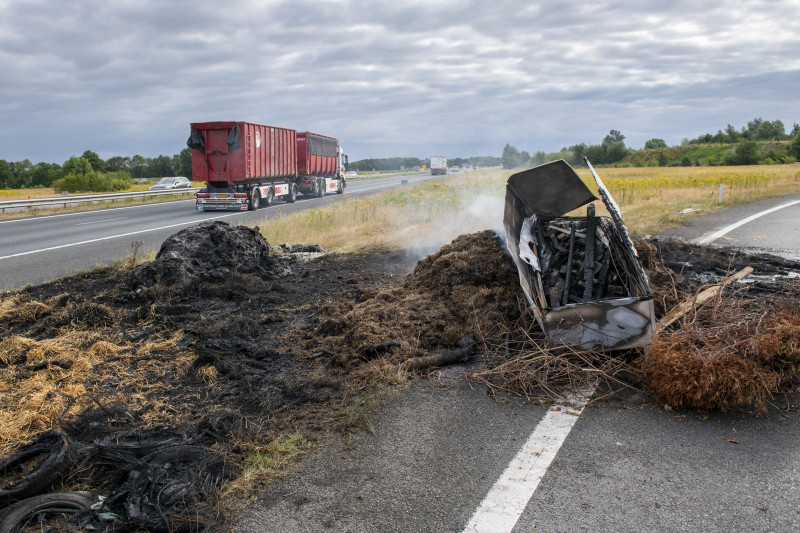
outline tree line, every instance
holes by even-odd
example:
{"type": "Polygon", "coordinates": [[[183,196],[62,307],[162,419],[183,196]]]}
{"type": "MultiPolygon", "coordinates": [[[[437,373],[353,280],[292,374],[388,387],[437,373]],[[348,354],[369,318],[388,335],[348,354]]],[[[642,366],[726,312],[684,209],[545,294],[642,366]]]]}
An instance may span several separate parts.
{"type": "MultiPolygon", "coordinates": [[[[599,144],[578,143],[553,153],[521,151],[507,143],[500,157],[490,156],[448,158],[449,166],[492,167],[501,165],[508,169],[534,166],[562,158],[574,166],[583,166],[585,157],[594,164],[621,166],[681,166],[774,164],[789,163],[800,160],[800,126],[796,122],[788,134],[781,120],[772,121],[755,118],[738,130],[730,124],[715,134],[707,133],[692,139],[683,139],[680,146],[670,148],[662,138],[652,138],[646,141],[642,150],[625,146],[625,137],[620,131],[611,129],[599,144]]],[[[18,162],[10,162],[0,159],[0,189],[52,187],[58,191],[67,190],[76,192],[118,190],[129,188],[135,179],[171,176],[185,176],[191,179],[191,149],[187,147],[178,154],[171,156],[161,155],[152,158],[139,155],[114,157],[104,160],[95,152],[87,150],[80,156],[73,156],[62,165],[51,163],[33,163],[28,159],[18,162]]],[[[430,166],[430,158],[394,157],[378,159],[365,159],[349,163],[346,169],[359,171],[411,169],[415,167],[430,166]]]]}
{"type": "Polygon", "coordinates": [[[155,178],[169,176],[185,176],[191,179],[191,149],[187,147],[178,154],[173,156],[160,155],[152,158],[139,155],[129,156],[114,156],[104,161],[96,152],[87,149],[81,156],[71,156],[63,165],[42,162],[34,164],[28,159],[18,162],[9,162],[0,158],[0,189],[41,188],[54,187],[57,191],[68,190],[79,192],[116,190],[123,190],[130,187],[134,179],[155,178]]]}
{"type": "MultiPolygon", "coordinates": [[[[406,170],[424,166],[430,168],[430,157],[426,158],[406,157],[396,157],[392,158],[372,159],[366,159],[350,162],[347,167],[348,170],[363,171],[381,171],[406,170]]],[[[502,163],[501,158],[493,156],[476,156],[472,157],[464,157],[448,158],[448,166],[471,167],[487,167],[500,166],[502,163]]]]}
{"type": "Polygon", "coordinates": [[[501,159],[503,167],[509,169],[535,166],[558,159],[564,159],[573,166],[583,166],[585,156],[592,164],[635,167],[648,166],[750,165],[761,164],[785,164],[800,161],[800,126],[796,122],[788,135],[781,120],[769,121],[757,117],[739,130],[730,125],[714,134],[705,134],[691,140],[684,139],[679,147],[669,147],[663,139],[653,138],[646,141],[643,149],[628,148],[624,142],[625,137],[619,130],[610,130],[600,144],[575,144],[552,153],[536,152],[532,155],[506,143],[501,159]]]}
{"type": "Polygon", "coordinates": [[[729,123],[724,130],[718,130],[716,134],[707,133],[699,136],[694,139],[683,139],[682,144],[736,143],[742,140],[764,141],[771,140],[782,141],[796,138],[800,130],[800,124],[795,123],[790,133],[787,134],[783,122],[779,120],[770,121],[766,121],[759,117],[748,122],[747,125],[738,130],[729,123]]]}

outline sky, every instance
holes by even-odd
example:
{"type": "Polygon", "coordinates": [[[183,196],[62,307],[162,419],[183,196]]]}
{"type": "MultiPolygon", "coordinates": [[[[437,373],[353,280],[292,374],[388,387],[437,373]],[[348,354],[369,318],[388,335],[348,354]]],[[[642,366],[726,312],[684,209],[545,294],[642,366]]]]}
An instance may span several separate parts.
{"type": "Polygon", "coordinates": [[[649,138],[662,138],[670,145],[733,125],[739,129],[752,119],[781,120],[789,131],[800,115],[800,0],[617,0],[613,1],[469,0],[228,0],[224,2],[199,0],[0,0],[0,160],[60,163],[89,149],[103,157],[175,155],[185,147],[191,121],[246,121],[336,136],[352,161],[369,158],[500,155],[507,142],[519,150],[552,152],[576,143],[599,144],[612,128],[621,132],[628,147],[641,148],[649,138]]]}

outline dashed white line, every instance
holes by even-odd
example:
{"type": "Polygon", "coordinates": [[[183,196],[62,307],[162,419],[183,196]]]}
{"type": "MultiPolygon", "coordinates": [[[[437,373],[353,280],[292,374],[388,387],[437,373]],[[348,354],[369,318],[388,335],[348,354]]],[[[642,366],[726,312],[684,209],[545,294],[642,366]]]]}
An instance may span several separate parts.
{"type": "Polygon", "coordinates": [[[594,386],[570,397],[569,401],[551,408],[537,426],[527,441],[492,487],[464,530],[464,533],[508,533],[512,531],[556,455],[594,391],[594,386]]]}
{"type": "Polygon", "coordinates": [[[756,219],[771,213],[790,206],[800,203],[800,200],[795,200],[752,215],[737,222],[721,229],[716,232],[704,237],[697,241],[697,244],[707,244],[723,236],[731,231],[756,219]]]}
{"type": "Polygon", "coordinates": [[[116,218],[106,219],[97,221],[93,221],[74,224],[77,226],[95,224],[113,221],[126,219],[129,217],[118,217],[116,218]]]}

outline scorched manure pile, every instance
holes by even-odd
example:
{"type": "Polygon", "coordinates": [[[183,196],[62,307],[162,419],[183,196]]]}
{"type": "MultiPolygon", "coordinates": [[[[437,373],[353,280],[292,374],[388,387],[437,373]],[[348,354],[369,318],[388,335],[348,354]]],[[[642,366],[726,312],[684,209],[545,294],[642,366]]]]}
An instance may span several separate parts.
{"type": "Polygon", "coordinates": [[[390,251],[359,255],[324,254],[316,245],[270,246],[255,229],[211,221],[167,238],[155,261],[137,266],[123,262],[113,268],[3,294],[0,298],[1,439],[3,460],[0,464],[0,530],[49,513],[65,529],[69,521],[102,530],[196,530],[223,519],[232,507],[230,494],[251,458],[279,436],[301,433],[307,441],[322,443],[327,432],[356,430],[384,394],[437,365],[468,359],[464,377],[484,384],[488,392],[543,402],[584,380],[600,378],[599,398],[613,398],[631,389],[650,391],[654,400],[679,408],[746,408],[758,412],[774,393],[793,390],[799,380],[797,287],[784,274],[800,266],[777,258],[738,255],[734,251],[655,241],[636,242],[652,286],[658,316],[739,268],[750,265],[758,276],[747,284],[729,283],[719,295],[657,335],[650,349],[606,354],[545,345],[521,293],[518,274],[498,237],[490,231],[462,236],[419,262],[404,252],[390,251]]]}

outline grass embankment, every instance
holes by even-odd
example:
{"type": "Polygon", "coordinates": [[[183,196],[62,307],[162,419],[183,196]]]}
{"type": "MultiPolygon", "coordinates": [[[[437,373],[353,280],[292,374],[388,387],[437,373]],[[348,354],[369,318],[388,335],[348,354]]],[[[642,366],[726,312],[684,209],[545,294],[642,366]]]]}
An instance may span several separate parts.
{"type": "MultiPolygon", "coordinates": [[[[492,169],[451,176],[411,187],[396,189],[361,199],[345,198],[334,206],[305,211],[269,221],[261,225],[261,232],[270,243],[295,242],[314,242],[329,250],[351,252],[377,247],[407,248],[432,246],[448,242],[460,234],[487,229],[502,229],[504,193],[506,180],[515,171],[492,169]]],[[[602,168],[596,170],[619,205],[629,229],[635,235],[655,234],[716,210],[767,198],[800,193],[800,167],[796,165],[772,165],[768,166],[724,167],[641,168],[634,169],[602,168]],[[723,203],[718,204],[719,184],[724,185],[723,203]]],[[[597,191],[588,169],[579,169],[578,173],[592,191],[597,191]]],[[[598,212],[604,212],[601,202],[597,202],[598,212]]]]}

